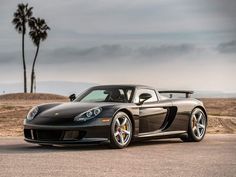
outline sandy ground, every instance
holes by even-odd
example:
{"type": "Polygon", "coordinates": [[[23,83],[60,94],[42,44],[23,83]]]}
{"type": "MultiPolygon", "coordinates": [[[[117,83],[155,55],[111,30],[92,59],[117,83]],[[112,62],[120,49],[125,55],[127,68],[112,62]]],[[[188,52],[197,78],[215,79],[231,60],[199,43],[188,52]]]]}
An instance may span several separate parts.
{"type": "Polygon", "coordinates": [[[207,133],[226,133],[235,134],[236,132],[236,117],[220,116],[215,116],[209,115],[208,118],[208,124],[207,133]]]}
{"type": "Polygon", "coordinates": [[[203,101],[209,115],[222,116],[229,116],[236,117],[236,98],[217,98],[204,98],[199,100],[203,101]]]}
{"type": "MultiPolygon", "coordinates": [[[[41,96],[38,98],[33,98],[25,100],[20,97],[14,100],[9,97],[5,99],[0,99],[0,136],[4,137],[9,136],[20,136],[24,133],[22,131],[23,125],[23,120],[29,110],[34,106],[42,103],[55,102],[62,102],[69,101],[65,98],[61,97],[51,97],[51,99],[47,97],[41,96]]],[[[236,133],[236,99],[201,99],[203,100],[209,115],[209,120],[207,132],[210,133],[236,133]]]]}

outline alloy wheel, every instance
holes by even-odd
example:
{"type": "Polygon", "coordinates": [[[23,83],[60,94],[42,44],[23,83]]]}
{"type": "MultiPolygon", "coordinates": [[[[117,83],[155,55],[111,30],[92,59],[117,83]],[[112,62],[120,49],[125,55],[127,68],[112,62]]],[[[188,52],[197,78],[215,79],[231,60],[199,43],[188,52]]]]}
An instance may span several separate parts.
{"type": "Polygon", "coordinates": [[[113,135],[116,141],[119,145],[124,146],[128,143],[130,142],[130,140],[132,133],[132,125],[130,120],[126,115],[122,115],[122,117],[118,117],[113,121],[115,121],[113,135]]]}
{"type": "Polygon", "coordinates": [[[196,109],[193,113],[192,115],[192,119],[191,126],[193,135],[198,139],[200,139],[204,136],[206,129],[206,119],[205,115],[200,109],[196,109]]]}

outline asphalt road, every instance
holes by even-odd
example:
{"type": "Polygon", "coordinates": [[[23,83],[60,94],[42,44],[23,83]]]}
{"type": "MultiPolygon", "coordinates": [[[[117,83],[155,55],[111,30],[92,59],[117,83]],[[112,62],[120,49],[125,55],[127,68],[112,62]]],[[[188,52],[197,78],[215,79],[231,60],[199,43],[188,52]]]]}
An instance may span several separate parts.
{"type": "Polygon", "coordinates": [[[21,177],[34,176],[41,177],[55,176],[59,177],[90,176],[133,176],[137,177],[142,176],[162,176],[175,177],[179,176],[198,177],[222,177],[226,176],[231,177],[236,176],[236,134],[233,135],[207,135],[204,141],[197,143],[182,143],[179,139],[160,140],[141,142],[133,144],[126,149],[118,150],[109,149],[107,145],[92,145],[69,147],[58,147],[44,148],[39,146],[26,143],[20,138],[0,138],[0,177],[21,177]]]}

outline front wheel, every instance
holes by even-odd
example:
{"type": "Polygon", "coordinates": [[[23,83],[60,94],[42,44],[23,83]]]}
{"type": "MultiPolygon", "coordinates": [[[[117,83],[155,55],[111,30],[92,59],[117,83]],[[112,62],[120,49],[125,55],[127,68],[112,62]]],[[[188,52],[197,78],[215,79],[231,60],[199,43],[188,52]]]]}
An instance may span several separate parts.
{"type": "Polygon", "coordinates": [[[191,142],[197,142],[201,141],[204,137],[206,132],[207,123],[207,119],[205,113],[199,108],[195,108],[192,112],[191,117],[189,123],[188,132],[188,136],[186,137],[182,137],[180,138],[184,141],[191,142]]]}
{"type": "Polygon", "coordinates": [[[112,121],[111,128],[111,133],[110,137],[111,147],[116,148],[120,148],[120,149],[125,147],[128,146],[132,138],[132,123],[129,117],[126,113],[122,112],[118,112],[115,116],[112,121]]]}

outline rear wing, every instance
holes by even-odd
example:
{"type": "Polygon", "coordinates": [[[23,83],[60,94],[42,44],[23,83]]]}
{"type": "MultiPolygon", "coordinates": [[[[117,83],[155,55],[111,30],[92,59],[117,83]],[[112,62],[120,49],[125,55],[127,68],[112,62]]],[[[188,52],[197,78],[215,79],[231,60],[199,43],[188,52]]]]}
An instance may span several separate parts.
{"type": "Polygon", "coordinates": [[[174,93],[176,93],[185,94],[186,96],[186,98],[190,98],[190,95],[194,93],[194,91],[186,90],[161,90],[163,91],[158,91],[160,94],[165,93],[170,93],[170,98],[172,98],[174,93]]]}

